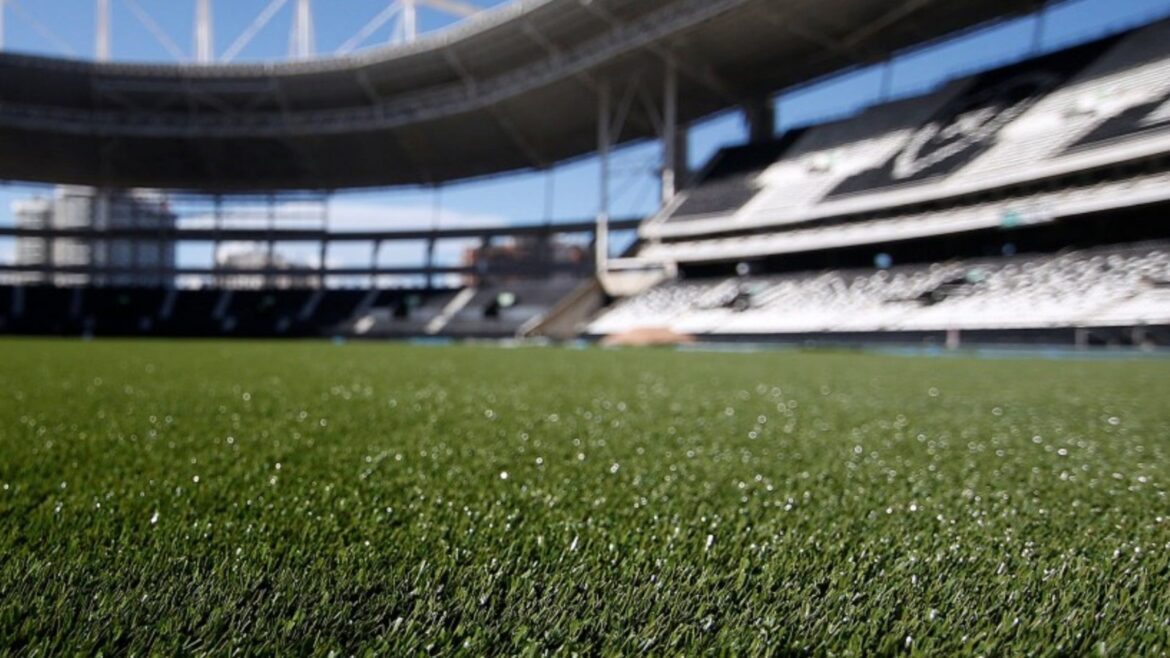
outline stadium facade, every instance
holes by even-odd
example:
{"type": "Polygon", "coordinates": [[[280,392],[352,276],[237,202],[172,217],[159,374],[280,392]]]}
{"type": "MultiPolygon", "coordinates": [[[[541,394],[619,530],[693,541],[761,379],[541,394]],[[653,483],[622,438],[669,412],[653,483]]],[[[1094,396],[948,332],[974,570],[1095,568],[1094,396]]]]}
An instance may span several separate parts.
{"type": "MultiPolygon", "coordinates": [[[[1038,6],[1034,2],[882,3],[836,0],[831,5],[760,0],[630,2],[548,0],[516,3],[414,44],[349,57],[271,65],[179,67],[78,62],[0,55],[0,136],[10,145],[0,159],[0,176],[14,179],[202,191],[215,195],[396,184],[433,184],[526,169],[539,169],[596,152],[602,163],[599,217],[571,225],[458,230],[333,232],[327,229],[204,227],[155,232],[138,228],[14,229],[20,239],[104,241],[154,239],[268,244],[309,240],[321,245],[317,270],[291,270],[263,257],[233,274],[172,267],[169,276],[210,275],[220,286],[196,291],[164,286],[10,286],[0,291],[0,331],[31,333],[146,333],[170,335],[587,336],[616,339],[650,333],[673,340],[889,341],[957,345],[973,341],[1156,345],[1170,344],[1170,32],[1166,21],[951,82],[922,96],[885,102],[847,119],[772,135],[771,94],[1038,6]],[[663,142],[662,209],[644,220],[609,220],[608,161],[613,147],[652,138],[663,142]],[[494,240],[554,242],[557,234],[583,235],[594,256],[595,273],[550,258],[441,267],[429,258],[439,240],[473,238],[489,253],[494,240]],[[688,124],[728,108],[741,108],[752,125],[750,143],[723,150],[691,176],[681,164],[688,124]],[[421,268],[380,265],[381,245],[401,240],[426,241],[428,258],[421,268]],[[373,246],[370,267],[327,268],[329,246],[358,240],[373,246]],[[609,260],[608,231],[636,227],[638,241],[622,258],[609,260]],[[236,290],[225,281],[262,282],[315,274],[317,285],[236,290]],[[422,286],[382,288],[379,276],[425,275],[422,286]],[[330,277],[369,277],[369,285],[342,291],[325,285],[330,277]],[[33,145],[46,146],[52,157],[28,158],[33,145]],[[443,273],[464,277],[448,287],[435,282],[443,273]]],[[[103,281],[136,268],[108,267],[103,281]]]]}

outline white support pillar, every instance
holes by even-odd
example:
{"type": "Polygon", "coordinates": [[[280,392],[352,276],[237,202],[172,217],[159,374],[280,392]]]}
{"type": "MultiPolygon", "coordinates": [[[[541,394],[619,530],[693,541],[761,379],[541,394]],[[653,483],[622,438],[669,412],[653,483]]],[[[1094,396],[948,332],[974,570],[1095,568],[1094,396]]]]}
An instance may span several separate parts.
{"type": "Polygon", "coordinates": [[[197,0],[195,23],[195,60],[201,64],[208,64],[213,62],[215,58],[214,51],[214,37],[212,15],[211,0],[197,0]]]}
{"type": "Polygon", "coordinates": [[[96,13],[95,56],[98,61],[108,61],[111,57],[111,31],[110,8],[110,0],[97,0],[96,9],[96,13]]]}
{"type": "Polygon", "coordinates": [[[0,52],[4,51],[5,47],[5,13],[7,0],[0,0],[0,52]]]}
{"type": "Polygon", "coordinates": [[[677,67],[672,60],[667,62],[665,72],[662,127],[663,168],[661,174],[661,199],[663,206],[672,201],[677,192],[677,179],[680,156],[679,149],[680,145],[678,137],[678,88],[677,67]]]}
{"type": "Polygon", "coordinates": [[[612,99],[610,85],[606,82],[601,82],[598,90],[599,98],[597,135],[598,141],[598,153],[600,166],[599,209],[596,220],[595,241],[595,248],[596,269],[599,274],[604,274],[608,266],[610,194],[610,152],[613,141],[610,128],[612,99]]]}
{"type": "Polygon", "coordinates": [[[315,49],[311,0],[297,0],[290,43],[290,56],[299,59],[305,59],[313,56],[315,49]]]}
{"type": "Polygon", "coordinates": [[[418,33],[417,10],[416,0],[401,0],[402,12],[402,20],[404,39],[407,43],[411,43],[415,41],[418,33]]]}

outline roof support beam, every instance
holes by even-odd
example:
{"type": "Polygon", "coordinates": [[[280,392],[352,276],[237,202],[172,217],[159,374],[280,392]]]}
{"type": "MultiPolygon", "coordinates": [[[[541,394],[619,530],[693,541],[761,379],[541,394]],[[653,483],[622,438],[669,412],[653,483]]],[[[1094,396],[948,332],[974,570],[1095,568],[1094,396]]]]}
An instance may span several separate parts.
{"type": "Polygon", "coordinates": [[[176,61],[183,62],[188,58],[183,51],[156,21],[134,0],[122,0],[137,20],[176,61]]]}
{"type": "MultiPolygon", "coordinates": [[[[529,22],[525,21],[523,25],[523,30],[526,35],[545,50],[551,60],[558,62],[564,59],[564,52],[546,37],[534,26],[529,22]]],[[[581,71],[574,72],[574,77],[579,80],[592,91],[596,92],[599,85],[598,81],[588,73],[581,71]]]]}
{"type": "Polygon", "coordinates": [[[616,143],[624,129],[640,87],[640,79],[636,76],[630,80],[618,106],[616,114],[613,119],[613,124],[609,130],[613,140],[611,144],[616,143]]]}
{"type": "MultiPolygon", "coordinates": [[[[663,62],[672,61],[679,71],[683,72],[696,81],[733,104],[740,104],[743,100],[722,82],[714,72],[709,69],[689,64],[673,53],[666,47],[654,41],[647,41],[643,47],[660,58],[663,62]]],[[[585,8],[595,15],[615,28],[623,27],[621,21],[605,10],[594,3],[586,3],[585,8]]]]}
{"type": "MultiPolygon", "coordinates": [[[[534,167],[540,169],[545,167],[548,163],[542,158],[509,118],[500,111],[498,105],[491,105],[486,108],[495,121],[517,148],[521,151],[534,167]]],[[[447,61],[455,72],[464,82],[467,87],[469,96],[474,96],[476,91],[476,80],[465,67],[459,57],[451,50],[446,50],[444,54],[447,61]]]]}
{"type": "Polygon", "coordinates": [[[392,19],[403,10],[403,5],[396,2],[389,5],[371,20],[357,33],[336,50],[336,54],[341,55],[345,55],[357,49],[372,35],[380,28],[392,19]]]}
{"type": "Polygon", "coordinates": [[[877,59],[873,54],[859,48],[854,44],[845,45],[844,40],[829,35],[810,25],[807,21],[797,17],[792,9],[786,11],[774,6],[769,5],[764,14],[768,21],[787,32],[831,53],[838,55],[855,64],[867,64],[877,59]]]}
{"type": "Polygon", "coordinates": [[[355,75],[355,79],[362,91],[370,102],[372,106],[378,106],[383,100],[381,96],[374,87],[370,79],[366,69],[359,69],[355,75]]]}
{"type": "Polygon", "coordinates": [[[905,0],[877,19],[865,25],[846,36],[842,41],[842,46],[847,49],[854,49],[861,48],[866,40],[890,26],[903,20],[920,9],[934,2],[934,0],[905,0]]]}
{"type": "Polygon", "coordinates": [[[470,3],[460,0],[421,0],[423,4],[430,6],[432,8],[460,18],[468,18],[480,12],[480,8],[470,3]]]}
{"type": "Polygon", "coordinates": [[[489,112],[501,128],[513,143],[525,156],[535,169],[544,169],[550,164],[546,159],[542,158],[531,144],[522,134],[511,120],[496,106],[490,106],[489,112]]]}
{"type": "Polygon", "coordinates": [[[273,0],[240,35],[223,54],[222,59],[224,63],[230,62],[238,55],[287,3],[289,0],[273,0]]]}

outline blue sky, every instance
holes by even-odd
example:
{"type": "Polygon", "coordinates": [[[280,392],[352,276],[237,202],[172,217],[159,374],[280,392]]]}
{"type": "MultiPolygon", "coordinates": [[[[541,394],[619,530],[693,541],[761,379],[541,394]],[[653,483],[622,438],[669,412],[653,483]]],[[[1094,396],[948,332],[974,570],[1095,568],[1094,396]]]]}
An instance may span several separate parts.
{"type": "MultiPolygon", "coordinates": [[[[891,97],[921,93],[954,76],[1024,58],[1032,52],[1036,18],[1027,16],[934,47],[904,54],[889,64],[851,72],[777,97],[778,130],[847,115],[882,99],[883,78],[889,75],[891,97]]],[[[546,191],[552,176],[554,222],[590,217],[597,211],[598,165],[591,157],[559,167],[549,173],[526,174],[446,186],[440,191],[441,223],[527,223],[546,219],[546,191]]],[[[94,54],[94,0],[8,0],[4,48],[17,51],[88,58],[94,54]]],[[[112,47],[114,60],[176,61],[172,49],[193,53],[194,0],[112,0],[112,47]],[[136,16],[135,5],[150,17],[173,44],[167,49],[136,16]]],[[[1074,0],[1054,4],[1046,13],[1041,49],[1050,50],[1170,15],[1169,0],[1074,0]]],[[[338,194],[333,203],[337,223],[368,224],[378,218],[396,216],[400,225],[430,224],[434,216],[435,192],[424,188],[338,194]]],[[[613,215],[644,215],[655,208],[659,191],[654,173],[661,155],[654,144],[621,149],[614,157],[613,215]]],[[[314,0],[315,44],[322,55],[336,51],[387,5],[386,0],[314,0]]],[[[214,0],[215,51],[222,55],[271,0],[214,0]]],[[[738,114],[730,113],[692,127],[689,161],[700,165],[720,146],[741,141],[746,131],[738,114]]],[[[292,14],[290,1],[237,57],[237,61],[282,59],[288,52],[292,14]]],[[[0,186],[0,224],[11,223],[11,201],[46,190],[17,184],[0,186]]],[[[430,10],[419,10],[420,31],[441,29],[453,19],[430,10]]],[[[366,47],[390,41],[393,27],[390,23],[369,38],[366,47]]],[[[508,0],[467,0],[484,8],[505,4],[508,0]]],[[[11,254],[11,243],[0,242],[0,260],[11,254]]],[[[206,258],[191,251],[183,260],[206,258]]]]}

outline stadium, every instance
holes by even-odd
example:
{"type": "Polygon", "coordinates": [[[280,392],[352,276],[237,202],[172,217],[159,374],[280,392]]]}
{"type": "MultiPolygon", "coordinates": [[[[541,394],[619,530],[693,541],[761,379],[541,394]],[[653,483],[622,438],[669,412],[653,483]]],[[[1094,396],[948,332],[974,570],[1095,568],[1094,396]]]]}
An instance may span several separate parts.
{"type": "Polygon", "coordinates": [[[1165,655],[1170,649],[1170,405],[1170,7],[1157,1],[1041,0],[395,0],[341,9],[310,1],[95,0],[83,26],[60,1],[0,0],[0,397],[0,654],[325,655],[485,654],[868,655],[1165,655]]]}

